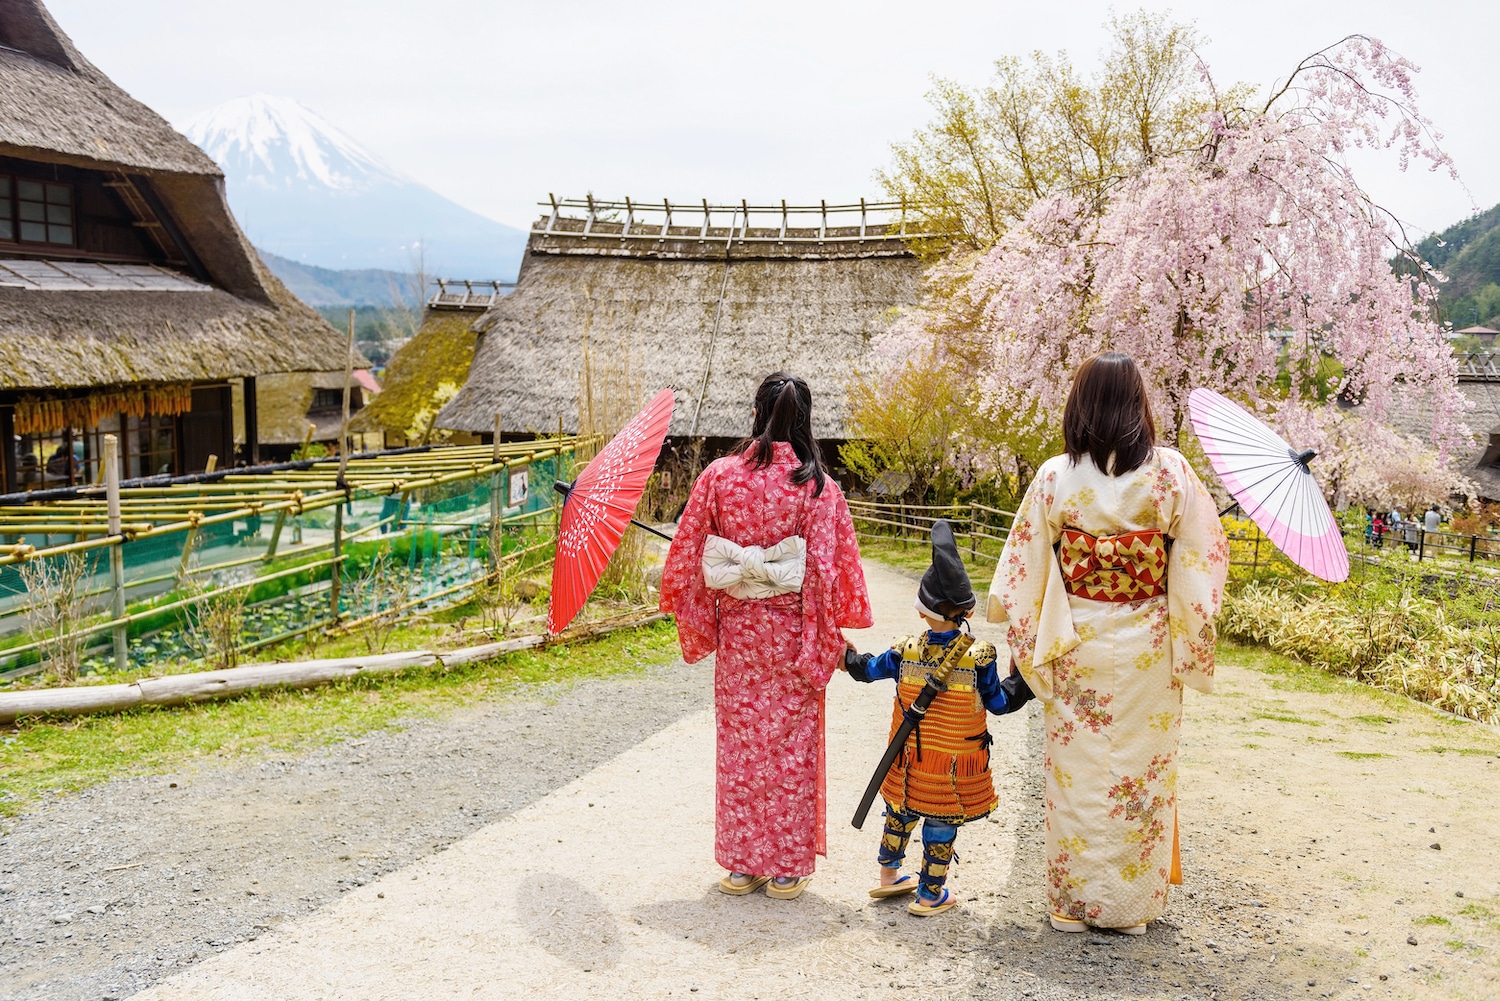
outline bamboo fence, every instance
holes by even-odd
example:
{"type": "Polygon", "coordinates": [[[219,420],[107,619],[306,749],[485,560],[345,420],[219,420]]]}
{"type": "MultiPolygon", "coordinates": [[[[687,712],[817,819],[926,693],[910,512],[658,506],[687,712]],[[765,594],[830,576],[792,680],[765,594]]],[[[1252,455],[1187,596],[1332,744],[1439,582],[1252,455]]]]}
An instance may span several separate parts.
{"type": "MultiPolygon", "coordinates": [[[[534,441],[462,447],[439,446],[351,456],[341,467],[337,458],[46,492],[39,501],[22,494],[0,496],[0,575],[10,580],[10,608],[0,607],[0,634],[15,635],[27,605],[14,568],[20,563],[79,554],[90,560],[94,571],[80,601],[109,597],[110,614],[85,616],[77,631],[89,638],[112,632],[116,666],[123,665],[129,628],[223,596],[296,575],[325,575],[331,599],[328,617],[286,634],[251,644],[250,648],[320,627],[341,624],[340,585],[349,544],[372,538],[406,540],[413,563],[420,550],[425,566],[429,542],[441,560],[444,539],[466,534],[471,565],[482,534],[493,526],[545,528],[555,517],[556,503],[550,480],[562,478],[578,452],[598,448],[591,439],[562,436],[534,441]],[[234,548],[227,557],[200,566],[193,557],[213,535],[264,547],[251,555],[234,548]],[[332,513],[332,536],[299,542],[303,528],[327,535],[306,516],[319,512],[332,513]],[[243,578],[177,595],[191,579],[211,579],[229,573],[243,578]],[[139,600],[128,611],[125,598],[131,590],[162,594],[169,600],[139,600]],[[134,575],[125,574],[126,562],[148,542],[149,558],[135,558],[134,575]],[[358,510],[368,523],[343,529],[358,510]],[[422,515],[413,518],[411,508],[424,498],[422,515]],[[529,483],[533,470],[542,482],[529,483]],[[291,525],[291,543],[282,544],[291,525]]],[[[0,680],[36,670],[38,665],[14,667],[18,659],[43,647],[41,640],[0,645],[0,680]]],[[[483,583],[492,569],[402,604],[402,609],[456,596],[483,583]]]]}

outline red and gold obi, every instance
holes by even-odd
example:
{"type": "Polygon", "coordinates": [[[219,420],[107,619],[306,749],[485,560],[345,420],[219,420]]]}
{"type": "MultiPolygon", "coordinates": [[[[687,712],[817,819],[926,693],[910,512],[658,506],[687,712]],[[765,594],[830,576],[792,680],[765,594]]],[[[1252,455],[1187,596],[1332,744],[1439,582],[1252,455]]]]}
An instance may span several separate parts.
{"type": "Polygon", "coordinates": [[[1068,528],[1062,530],[1058,550],[1058,557],[1066,590],[1073,595],[1098,601],[1130,602],[1166,594],[1167,553],[1164,534],[1158,530],[1141,531],[1112,536],[1096,537],[1080,530],[1068,528]]]}

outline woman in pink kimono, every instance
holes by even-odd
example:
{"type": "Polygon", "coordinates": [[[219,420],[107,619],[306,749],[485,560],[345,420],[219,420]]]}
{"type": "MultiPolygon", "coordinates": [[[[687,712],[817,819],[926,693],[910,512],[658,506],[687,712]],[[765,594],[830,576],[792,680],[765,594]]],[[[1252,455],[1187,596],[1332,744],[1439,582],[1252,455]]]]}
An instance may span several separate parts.
{"type": "Polygon", "coordinates": [[[1106,352],[1082,363],[1063,412],[1065,453],[1044,462],[1021,504],[990,590],[990,620],[1007,621],[1010,652],[1027,683],[1045,706],[1045,803],[1048,888],[1054,929],[1079,932],[1090,925],[1138,935],[1165,910],[1169,883],[1178,882],[1177,762],[1184,687],[1211,691],[1215,649],[1214,622],[1227,572],[1229,549],[1214,503],[1188,462],[1176,451],[1158,445],[1143,379],[1130,356],[1106,352]]]}
{"type": "Polygon", "coordinates": [[[872,618],[851,518],[839,486],[825,474],[811,427],[811,394],[803,379],[777,372],[764,380],[755,396],[753,434],[734,454],[711,463],[695,483],[668,554],[662,580],[661,609],[675,614],[683,656],[691,664],[715,652],[715,702],[717,727],[716,858],[730,873],[719,885],[726,894],[748,894],[764,885],[769,896],[789,899],[801,894],[814,870],[816,856],[826,854],[824,692],[832,674],[841,666],[845,642],[840,629],[870,626],[872,618]]]}

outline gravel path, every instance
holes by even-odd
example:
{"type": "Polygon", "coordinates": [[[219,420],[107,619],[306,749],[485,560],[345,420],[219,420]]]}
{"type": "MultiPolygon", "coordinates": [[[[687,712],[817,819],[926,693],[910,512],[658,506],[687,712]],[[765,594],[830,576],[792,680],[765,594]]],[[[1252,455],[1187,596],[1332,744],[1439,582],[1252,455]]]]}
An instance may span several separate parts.
{"type": "Polygon", "coordinates": [[[679,664],[640,676],[551,687],[528,699],[483,703],[451,715],[339,744],[301,758],[255,761],[223,768],[118,781],[52,802],[17,821],[0,838],[0,998],[98,999],[127,997],[174,971],[310,913],[379,875],[409,865],[536,801],[711,700],[711,673],[679,664]]]}
{"type": "MultiPolygon", "coordinates": [[[[953,884],[963,906],[928,922],[865,896],[878,829],[852,830],[845,821],[885,733],[890,691],[837,678],[830,692],[830,853],[807,895],[792,903],[724,896],[712,890],[712,735],[708,669],[675,665],[635,679],[589,682],[529,703],[496,702],[291,761],[257,762],[189,776],[123,781],[53,803],[19,822],[0,847],[0,998],[120,998],[154,984],[139,1001],[215,998],[554,997],[1089,999],[1500,998],[1500,800],[1500,735],[1357,686],[1305,684],[1228,662],[1214,697],[1188,696],[1181,783],[1185,884],[1145,937],[1055,934],[1045,924],[1039,708],[992,723],[1000,811],[962,832],[953,884]]],[[[857,641],[867,650],[912,627],[911,578],[883,566],[868,566],[879,625],[857,641]]]]}

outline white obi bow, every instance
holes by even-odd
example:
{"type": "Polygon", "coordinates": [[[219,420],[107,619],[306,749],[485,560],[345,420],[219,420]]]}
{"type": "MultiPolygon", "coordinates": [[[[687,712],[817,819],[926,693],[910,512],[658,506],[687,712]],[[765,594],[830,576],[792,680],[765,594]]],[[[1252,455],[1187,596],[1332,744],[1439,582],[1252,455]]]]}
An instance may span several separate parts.
{"type": "Polygon", "coordinates": [[[702,567],[706,585],[711,589],[722,590],[739,599],[763,599],[783,594],[800,592],[805,574],[806,544],[802,536],[790,536],[771,547],[748,546],[742,547],[722,537],[708,534],[703,551],[702,567]]]}

